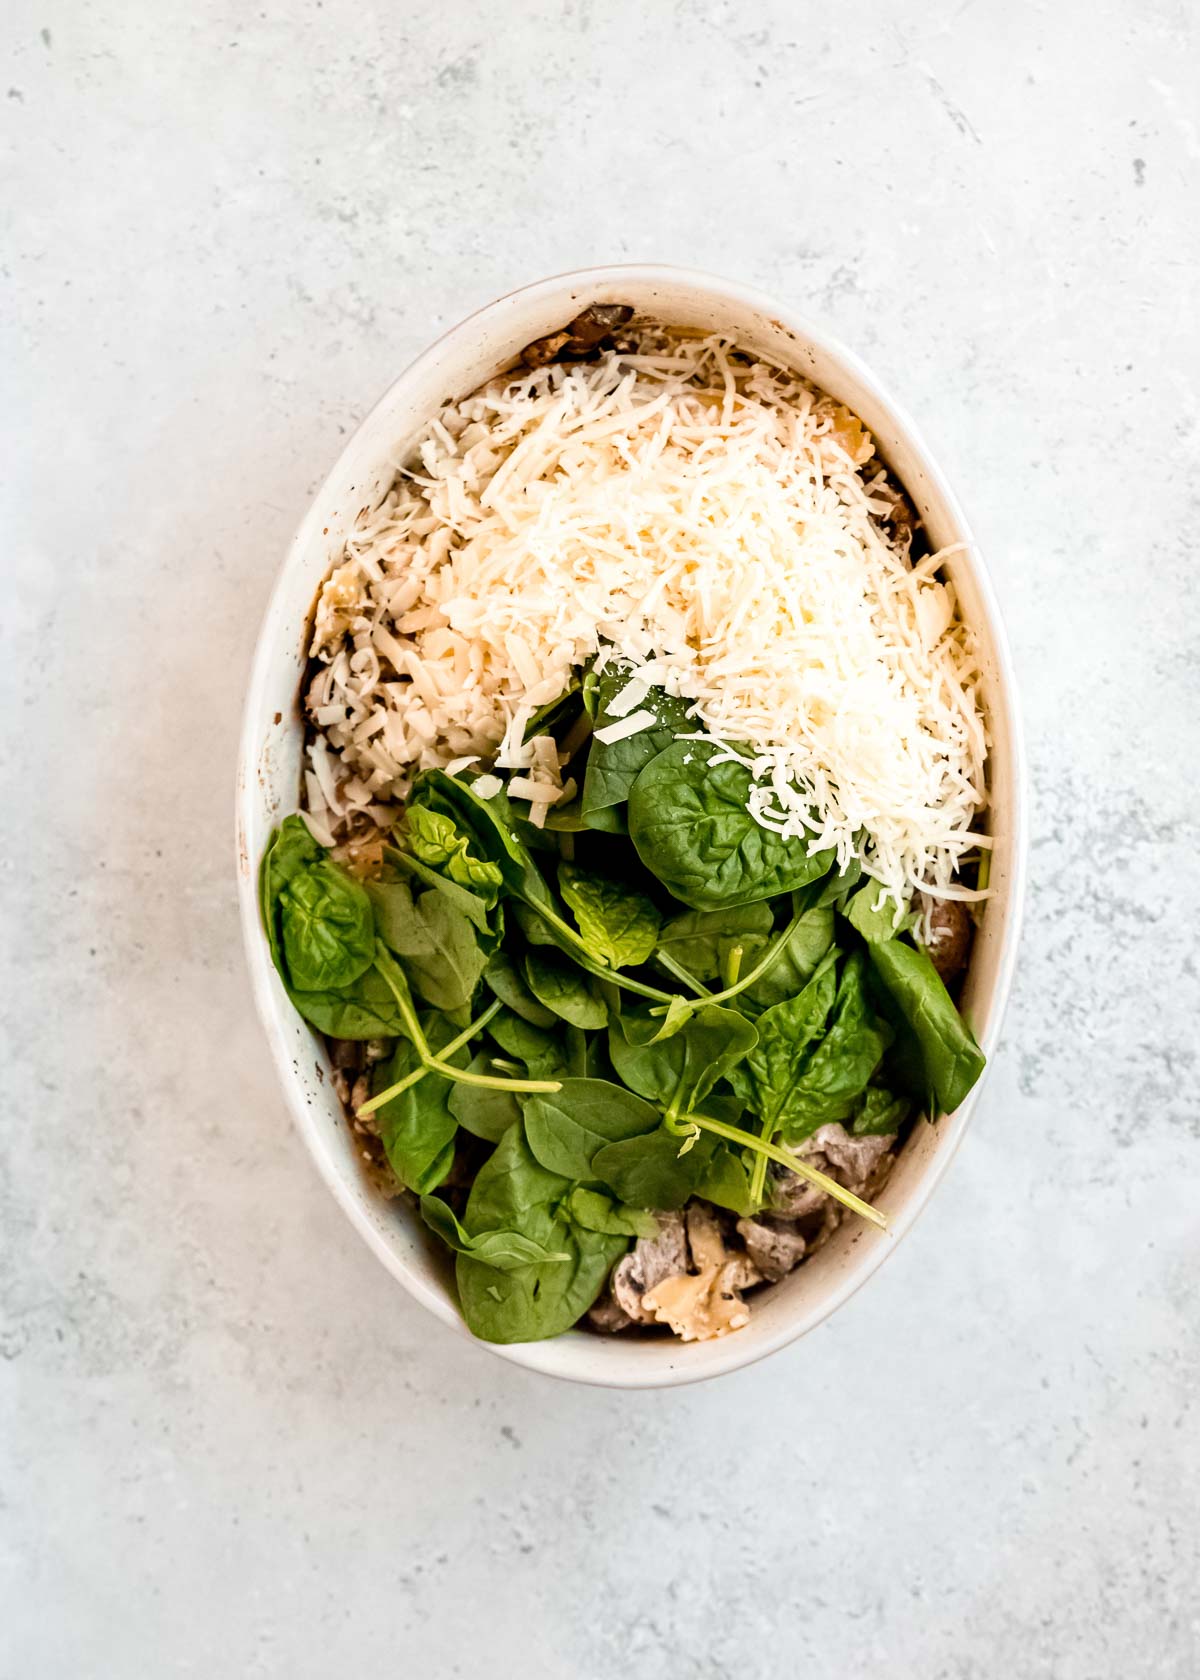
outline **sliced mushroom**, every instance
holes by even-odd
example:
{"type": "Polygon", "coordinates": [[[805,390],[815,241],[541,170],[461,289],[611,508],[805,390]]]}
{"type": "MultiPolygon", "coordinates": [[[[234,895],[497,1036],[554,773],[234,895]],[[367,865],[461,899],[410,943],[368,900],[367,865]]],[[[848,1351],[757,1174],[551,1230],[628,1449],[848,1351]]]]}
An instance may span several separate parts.
{"type": "Polygon", "coordinates": [[[804,1236],[794,1222],[778,1220],[769,1215],[754,1219],[744,1218],[737,1221],[737,1232],[744,1242],[749,1259],[767,1282],[778,1281],[796,1267],[805,1255],[808,1245],[804,1236]]]}
{"type": "Polygon", "coordinates": [[[631,1321],[645,1324],[654,1323],[654,1312],[643,1307],[643,1295],[662,1279],[687,1270],[688,1252],[683,1216],[676,1211],[655,1214],[659,1224],[659,1234],[653,1238],[641,1238],[614,1269],[610,1286],[611,1295],[616,1304],[631,1321]]]}
{"type": "Polygon", "coordinates": [[[616,1334],[630,1327],[635,1322],[622,1309],[611,1294],[606,1290],[587,1312],[587,1321],[591,1328],[603,1334],[616,1334]]]}
{"type": "Polygon", "coordinates": [[[964,904],[956,900],[939,899],[919,892],[915,898],[915,906],[922,914],[922,920],[918,925],[918,933],[927,928],[926,952],[944,984],[950,987],[965,970],[973,938],[973,923],[964,904]]]}
{"type": "Polygon", "coordinates": [[[529,368],[540,368],[562,356],[583,356],[600,347],[609,336],[633,317],[633,307],[620,304],[593,304],[584,309],[562,329],[528,344],[520,358],[529,368]]]}

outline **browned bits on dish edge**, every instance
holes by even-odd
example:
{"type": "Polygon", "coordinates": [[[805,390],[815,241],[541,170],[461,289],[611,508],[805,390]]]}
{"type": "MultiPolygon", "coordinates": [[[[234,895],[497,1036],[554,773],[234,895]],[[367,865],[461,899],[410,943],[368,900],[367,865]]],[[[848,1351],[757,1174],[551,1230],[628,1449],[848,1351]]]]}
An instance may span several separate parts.
{"type": "Polygon", "coordinates": [[[533,342],[522,351],[521,360],[530,368],[541,368],[564,354],[569,357],[585,356],[600,348],[611,335],[633,317],[633,307],[621,304],[592,304],[569,322],[565,328],[533,342]]]}

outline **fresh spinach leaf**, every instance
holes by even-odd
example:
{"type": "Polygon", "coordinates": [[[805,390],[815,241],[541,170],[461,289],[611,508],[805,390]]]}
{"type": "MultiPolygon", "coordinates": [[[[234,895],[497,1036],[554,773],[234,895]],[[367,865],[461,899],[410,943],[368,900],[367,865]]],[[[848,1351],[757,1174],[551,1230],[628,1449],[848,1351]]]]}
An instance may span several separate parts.
{"type": "Polygon", "coordinates": [[[651,1239],[658,1235],[659,1226],[653,1215],[644,1210],[623,1205],[602,1192],[578,1185],[569,1193],[561,1208],[575,1225],[602,1234],[651,1239]]]}
{"type": "Polygon", "coordinates": [[[794,996],[768,1008],[756,1021],[758,1040],[741,1065],[733,1070],[734,1087],[761,1122],[762,1135],[769,1139],[789,1117],[800,1086],[801,1077],[815,1045],[823,1035],[838,992],[835,951],[829,951],[807,984],[794,996]]]}
{"type": "MultiPolygon", "coordinates": [[[[696,1187],[696,1194],[715,1205],[728,1209],[742,1217],[749,1217],[758,1210],[759,1203],[752,1190],[750,1173],[742,1153],[722,1143],[715,1148],[696,1187]]],[[[712,1107],[710,1098],[706,1103],[706,1112],[711,1112],[712,1107]]]]}
{"type": "Polygon", "coordinates": [[[440,893],[428,890],[415,899],[406,882],[370,883],[367,888],[380,936],[386,945],[403,959],[406,972],[418,992],[434,1007],[446,1010],[461,1009],[473,996],[488,959],[480,947],[470,922],[440,893]]]}
{"type": "Polygon", "coordinates": [[[364,886],[323,854],[318,860],[290,875],[279,896],[279,913],[283,949],[293,985],[302,990],[328,990],[352,985],[372,963],[374,954],[374,927],[371,908],[364,886]]]}
{"type": "Polygon", "coordinates": [[[742,972],[750,968],[756,955],[764,949],[772,931],[773,914],[766,900],[713,911],[688,911],[663,924],[656,949],[680,964],[700,981],[723,976],[733,950],[740,947],[743,953],[741,965],[742,972]]]}
{"type": "MultiPolygon", "coordinates": [[[[452,1165],[457,1121],[450,1104],[454,1083],[431,1071],[375,1111],[374,1122],[389,1162],[398,1179],[411,1190],[421,1195],[441,1185],[452,1165]]],[[[381,1092],[423,1066],[410,1040],[399,1039],[390,1058],[375,1065],[372,1080],[372,1093],[381,1092]]],[[[432,1050],[441,1050],[455,1035],[453,1026],[438,1013],[421,1016],[421,1027],[432,1050]]],[[[464,1066],[467,1059],[465,1049],[453,1054],[451,1065],[464,1066]]]]}
{"type": "Polygon", "coordinates": [[[865,987],[866,961],[860,951],[849,957],[840,979],[829,1027],[793,1086],[779,1115],[779,1127],[786,1143],[794,1145],[812,1134],[820,1125],[849,1118],[892,1038],[890,1027],[874,1011],[865,987]]]}
{"type": "MultiPolygon", "coordinates": [[[[689,702],[667,695],[662,689],[651,689],[639,708],[654,712],[656,722],[634,735],[607,744],[592,737],[581,799],[582,812],[589,827],[602,827],[601,814],[625,803],[638,773],[679,734],[697,727],[688,716],[689,702]]],[[[630,674],[625,666],[606,670],[598,680],[597,728],[615,721],[608,709],[613,699],[627,686],[630,674]]]]}
{"type": "Polygon", "coordinates": [[[659,1114],[651,1105],[619,1085],[601,1080],[567,1077],[558,1093],[530,1097],[525,1106],[525,1132],[531,1151],[542,1166],[575,1181],[592,1179],[592,1158],[604,1145],[653,1131],[659,1125],[659,1114]]]}
{"type": "Polygon", "coordinates": [[[532,1079],[561,1079],[569,1073],[565,1043],[559,1033],[538,1027],[506,1008],[489,1022],[487,1031],[505,1053],[523,1063],[532,1079]]]}
{"type": "Polygon", "coordinates": [[[595,1233],[571,1222],[558,1211],[571,1186],[568,1180],[541,1167],[530,1152],[522,1126],[510,1128],[478,1173],[464,1212],[463,1227],[472,1236],[488,1230],[515,1231],[549,1253],[567,1253],[567,1262],[540,1262],[500,1274],[494,1268],[463,1254],[458,1257],[456,1271],[460,1302],[467,1325],[478,1338],[503,1344],[550,1338],[572,1327],[597,1298],[613,1263],[629,1247],[629,1237],[595,1233]]]}
{"type": "Polygon", "coordinates": [[[607,1024],[608,1012],[603,1000],[593,993],[579,969],[564,956],[552,956],[535,948],[526,953],[524,967],[530,990],[549,1019],[537,1023],[548,1026],[557,1017],[579,1028],[591,1030],[603,1029],[607,1024]]]}
{"type": "Polygon", "coordinates": [[[755,1045],[758,1037],[755,1027],[737,1011],[707,1004],[691,1014],[687,1022],[671,1038],[655,1039],[660,1024],[655,1018],[629,1011],[610,1025],[609,1052],[617,1074],[632,1090],[674,1114],[685,1114],[689,1109],[698,1107],[719,1080],[728,1077],[755,1045]]]}
{"type": "Polygon", "coordinates": [[[840,912],[869,944],[885,943],[897,937],[913,925],[915,918],[909,911],[904,911],[897,922],[895,916],[895,904],[890,896],[880,901],[883,888],[874,879],[869,881],[848,899],[840,912]]]}
{"type": "Polygon", "coordinates": [[[331,1037],[358,1041],[402,1036],[406,1029],[393,994],[375,967],[371,967],[349,987],[335,991],[306,992],[287,986],[288,994],[298,1013],[318,1031],[331,1037]]]}
{"type": "Polygon", "coordinates": [[[484,980],[493,993],[510,1009],[534,1026],[545,1028],[553,1027],[557,1018],[553,1011],[545,1006],[534,996],[508,951],[502,948],[493,954],[484,971],[484,980]]]}
{"type": "Polygon", "coordinates": [[[532,1264],[569,1262],[570,1257],[564,1249],[553,1253],[531,1238],[513,1230],[492,1230],[470,1235],[446,1202],[432,1195],[423,1195],[420,1202],[420,1210],[425,1223],[451,1250],[498,1270],[509,1272],[532,1264]]]}
{"type": "Polygon", "coordinates": [[[517,834],[514,815],[503,790],[486,799],[479,796],[468,782],[435,769],[422,771],[415,779],[407,810],[424,807],[450,817],[467,837],[473,854],[497,866],[507,891],[546,915],[558,917],[556,902],[530,851],[517,834]]]}
{"type": "Polygon", "coordinates": [[[759,825],[746,807],[753,783],[749,771],[736,761],[711,762],[717,749],[704,741],[681,740],[666,748],[640,772],[629,795],[629,833],[644,864],[675,896],[694,909],[711,910],[771,898],[824,876],[834,859],[831,850],[810,855],[803,839],[786,839],[759,825]]]}
{"type": "Polygon", "coordinates": [[[881,1086],[871,1085],[864,1092],[856,1108],[851,1129],[857,1135],[886,1135],[898,1132],[909,1117],[912,1105],[906,1097],[896,1095],[881,1086]]]}
{"type": "Polygon", "coordinates": [[[931,1115],[935,1107],[949,1114],[959,1107],[983,1071],[985,1060],[971,1032],[958,1012],[927,954],[902,940],[894,940],[867,947],[875,973],[914,1034],[921,1054],[927,1088],[932,1094],[931,1115]]]}
{"type": "Polygon", "coordinates": [[[648,960],[657,941],[661,920],[658,910],[650,899],[618,882],[590,873],[564,861],[558,871],[559,886],[564,900],[574,913],[582,938],[592,953],[603,963],[614,968],[636,967],[648,960]]]}
{"type": "Polygon", "coordinates": [[[497,864],[472,852],[470,835],[464,833],[452,817],[441,810],[415,804],[405,809],[405,831],[409,849],[418,860],[456,884],[476,894],[490,908],[498,899],[504,878],[497,864]]]}
{"type": "MultiPolygon", "coordinates": [[[[521,1119],[521,1108],[517,1095],[513,1091],[455,1082],[448,1098],[449,1108],[461,1127],[474,1136],[488,1142],[497,1143],[509,1128],[521,1119]]],[[[489,1059],[483,1052],[473,1056],[468,1070],[476,1074],[495,1074],[489,1059]]]]}
{"type": "Polygon", "coordinates": [[[778,961],[747,989],[744,995],[748,1002],[760,1008],[769,1008],[794,996],[806,985],[831,947],[834,935],[833,910],[817,906],[800,915],[787,930],[779,935],[785,947],[778,961]]]}
{"type": "Polygon", "coordinates": [[[385,848],[384,855],[390,867],[401,869],[414,878],[442,893],[453,907],[465,915],[476,929],[485,948],[491,950],[498,945],[503,929],[503,906],[498,902],[490,906],[485,898],[449,879],[404,850],[390,846],[385,848]]]}
{"type": "Polygon", "coordinates": [[[682,1207],[696,1191],[707,1171],[717,1145],[707,1132],[689,1140],[661,1124],[655,1131],[604,1146],[592,1159],[593,1176],[611,1189],[621,1202],[644,1209],[674,1210],[682,1207]]]}

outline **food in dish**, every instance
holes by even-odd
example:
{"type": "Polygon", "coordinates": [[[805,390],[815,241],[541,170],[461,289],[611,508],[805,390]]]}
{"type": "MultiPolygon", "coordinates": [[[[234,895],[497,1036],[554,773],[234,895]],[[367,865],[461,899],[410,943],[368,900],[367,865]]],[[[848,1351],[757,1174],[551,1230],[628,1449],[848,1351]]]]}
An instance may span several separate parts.
{"type": "Polygon", "coordinates": [[[423,1220],[455,1256],[459,1298],[469,1328],[488,1341],[537,1340],[583,1323],[599,1331],[709,1338],[739,1329],[755,1292],[805,1261],[845,1216],[882,1221],[870,1204],[916,1116],[957,1108],[984,1062],[951,997],[970,951],[970,902],[986,895],[986,732],[973,639],[903,492],[890,481],[861,422],[811,385],[718,339],[672,331],[605,304],[528,349],[522,362],[434,417],[381,504],[358,524],[317,598],[307,682],[304,810],[277,829],[262,864],[262,910],[275,964],[300,1014],[329,1039],[338,1081],[369,1162],[387,1191],[418,1199],[423,1220]]]}

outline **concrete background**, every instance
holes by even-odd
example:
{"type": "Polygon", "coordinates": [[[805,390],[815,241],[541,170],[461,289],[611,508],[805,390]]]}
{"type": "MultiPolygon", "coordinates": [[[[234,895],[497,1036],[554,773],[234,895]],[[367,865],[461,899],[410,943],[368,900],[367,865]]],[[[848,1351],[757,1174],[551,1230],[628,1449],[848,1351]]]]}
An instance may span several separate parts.
{"type": "Polygon", "coordinates": [[[1197,756],[1200,17],[1187,0],[527,4],[7,0],[3,26],[4,703],[5,1068],[0,1673],[20,1680],[178,1676],[758,1677],[1193,1677],[1200,1671],[1197,756]],[[402,1295],[348,1229],[291,1132],[250,1003],[236,931],[230,801],[242,684],[271,577],[308,496],[378,390],[441,328],[499,292],[545,273],[621,257],[696,263],[762,285],[823,318],[904,395],[973,515],[1006,609],[1023,684],[1036,806],[1028,932],[1004,1048],[955,1169],[917,1231],[864,1294],[808,1342],[715,1387],[629,1398],[522,1376],[442,1330],[402,1295]]]}

